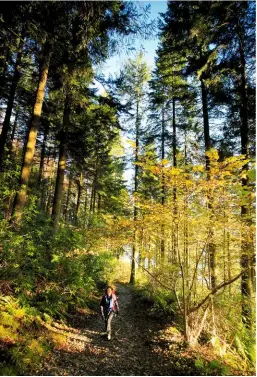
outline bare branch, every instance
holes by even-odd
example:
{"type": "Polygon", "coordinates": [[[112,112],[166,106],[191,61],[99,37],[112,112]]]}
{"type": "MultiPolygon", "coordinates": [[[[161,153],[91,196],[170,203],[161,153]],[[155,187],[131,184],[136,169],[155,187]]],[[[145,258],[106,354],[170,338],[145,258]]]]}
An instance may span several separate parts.
{"type": "Polygon", "coordinates": [[[193,286],[197,271],[198,266],[202,256],[205,250],[211,233],[210,230],[209,230],[206,240],[200,254],[198,259],[197,260],[191,284],[189,290],[189,294],[187,298],[187,302],[189,302],[191,295],[193,286]]]}
{"type": "Polygon", "coordinates": [[[231,284],[240,278],[249,268],[242,270],[240,273],[230,280],[222,283],[212,290],[200,303],[193,307],[194,308],[189,309],[189,314],[198,310],[211,296],[215,294],[221,289],[226,286],[231,284]]]}

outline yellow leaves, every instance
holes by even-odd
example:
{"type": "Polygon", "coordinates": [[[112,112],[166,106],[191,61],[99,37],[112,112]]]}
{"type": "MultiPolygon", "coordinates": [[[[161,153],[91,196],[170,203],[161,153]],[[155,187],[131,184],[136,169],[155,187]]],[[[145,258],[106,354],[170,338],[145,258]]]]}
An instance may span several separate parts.
{"type": "Polygon", "coordinates": [[[157,166],[150,166],[148,169],[154,174],[158,175],[159,173],[160,175],[161,169],[157,166]]]}
{"type": "Polygon", "coordinates": [[[168,170],[169,174],[170,175],[177,176],[184,172],[184,170],[180,168],[174,167],[172,167],[168,170]]]}
{"type": "Polygon", "coordinates": [[[191,180],[185,180],[185,186],[188,187],[195,185],[193,184],[195,183],[191,180]]]}
{"type": "Polygon", "coordinates": [[[212,161],[218,161],[219,157],[218,151],[216,149],[212,148],[210,150],[206,152],[206,154],[210,159],[212,161]]]}
{"type": "Polygon", "coordinates": [[[0,341],[5,343],[14,344],[18,337],[16,332],[15,332],[9,327],[5,327],[2,325],[0,325],[0,341]]]}
{"type": "Polygon", "coordinates": [[[133,148],[135,149],[136,148],[136,144],[133,140],[129,139],[126,140],[127,144],[128,144],[133,148]]]}
{"type": "Polygon", "coordinates": [[[198,166],[193,166],[192,169],[193,172],[204,172],[205,170],[204,166],[202,165],[196,165],[198,166]]]}
{"type": "Polygon", "coordinates": [[[123,147],[119,144],[114,144],[111,149],[109,153],[110,156],[116,157],[120,157],[124,156],[125,152],[123,147]]]}
{"type": "Polygon", "coordinates": [[[170,161],[166,159],[162,159],[161,162],[162,165],[164,166],[168,164],[169,162],[170,161]]]}
{"type": "Polygon", "coordinates": [[[13,314],[15,318],[20,319],[24,318],[25,314],[25,310],[22,308],[18,308],[20,309],[16,309],[13,314]]]}
{"type": "Polygon", "coordinates": [[[32,340],[28,346],[29,349],[33,351],[33,353],[34,353],[40,356],[43,356],[45,352],[43,348],[40,344],[36,339],[32,339],[32,340]]]}
{"type": "Polygon", "coordinates": [[[53,344],[55,349],[60,350],[65,348],[67,344],[67,337],[65,335],[54,333],[49,333],[51,341],[53,344]]]}

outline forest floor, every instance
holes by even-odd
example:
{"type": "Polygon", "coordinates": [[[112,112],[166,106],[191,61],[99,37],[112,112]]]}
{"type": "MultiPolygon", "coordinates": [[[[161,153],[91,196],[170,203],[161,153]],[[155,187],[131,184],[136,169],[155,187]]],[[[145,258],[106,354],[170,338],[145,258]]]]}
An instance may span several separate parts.
{"type": "Polygon", "coordinates": [[[82,311],[73,316],[69,326],[64,331],[67,340],[63,346],[57,347],[45,363],[39,374],[44,375],[132,375],[200,375],[199,370],[194,364],[197,357],[197,352],[186,349],[183,343],[180,333],[174,328],[170,331],[172,325],[164,322],[157,316],[151,316],[146,307],[136,300],[132,288],[124,284],[116,284],[120,310],[120,315],[115,317],[112,324],[113,332],[112,341],[107,341],[104,335],[104,324],[102,318],[96,310],[82,311]]]}

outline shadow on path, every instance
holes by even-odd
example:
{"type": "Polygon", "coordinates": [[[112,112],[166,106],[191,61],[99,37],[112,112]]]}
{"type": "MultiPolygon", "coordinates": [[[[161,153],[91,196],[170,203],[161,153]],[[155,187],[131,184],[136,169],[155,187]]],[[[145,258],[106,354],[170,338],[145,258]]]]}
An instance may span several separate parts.
{"type": "Polygon", "coordinates": [[[165,352],[157,347],[151,347],[151,340],[159,330],[163,329],[165,325],[156,319],[150,318],[142,306],[138,305],[134,300],[131,288],[127,285],[121,284],[117,284],[118,296],[120,311],[120,315],[114,318],[112,327],[113,329],[112,340],[108,342],[103,334],[104,328],[104,324],[99,313],[93,312],[89,315],[85,316],[80,315],[72,325],[74,329],[71,328],[71,334],[77,333],[79,329],[79,335],[85,337],[86,341],[83,341],[70,338],[68,350],[64,349],[54,351],[52,359],[45,364],[43,372],[44,375],[127,375],[181,375],[181,370],[176,370],[176,366],[169,353],[165,354],[165,352]]]}

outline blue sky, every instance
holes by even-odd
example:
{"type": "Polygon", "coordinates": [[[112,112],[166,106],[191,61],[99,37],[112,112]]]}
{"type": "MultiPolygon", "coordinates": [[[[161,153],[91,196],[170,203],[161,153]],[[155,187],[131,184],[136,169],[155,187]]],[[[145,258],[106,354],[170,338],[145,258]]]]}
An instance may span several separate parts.
{"type": "MultiPolygon", "coordinates": [[[[104,63],[100,68],[100,72],[104,74],[106,78],[111,74],[112,75],[119,72],[123,62],[127,60],[130,57],[132,57],[143,47],[145,55],[145,60],[146,60],[151,70],[153,69],[154,65],[155,56],[155,51],[157,47],[158,43],[158,38],[154,37],[148,40],[145,40],[139,37],[135,41],[135,50],[129,53],[124,51],[125,52],[120,52],[113,56],[104,63]]],[[[151,20],[157,20],[160,12],[165,12],[167,7],[167,1],[136,1],[139,7],[144,7],[149,4],[151,5],[149,16],[151,20]]],[[[100,88],[97,83],[96,86],[100,88]]]]}
{"type": "MultiPolygon", "coordinates": [[[[111,75],[118,74],[123,64],[127,59],[136,55],[138,51],[143,48],[146,61],[151,71],[154,67],[155,58],[156,54],[155,51],[158,45],[158,40],[157,36],[153,36],[150,40],[145,40],[140,37],[136,38],[134,46],[135,50],[129,53],[125,51],[120,52],[113,56],[109,59],[100,67],[98,67],[98,71],[103,74],[107,79],[111,75]]],[[[137,1],[139,7],[144,7],[149,4],[151,5],[149,15],[149,19],[157,21],[160,12],[163,13],[166,11],[167,5],[167,1],[137,1]]],[[[134,175],[134,168],[132,164],[128,164],[126,169],[124,173],[124,178],[127,183],[127,187],[131,189],[134,175]]],[[[131,147],[127,142],[129,136],[123,133],[121,136],[122,138],[122,144],[125,149],[125,153],[127,157],[132,159],[133,154],[131,147]]],[[[95,82],[96,86],[99,90],[100,93],[103,92],[103,88],[102,88],[100,83],[95,82]]]]}

